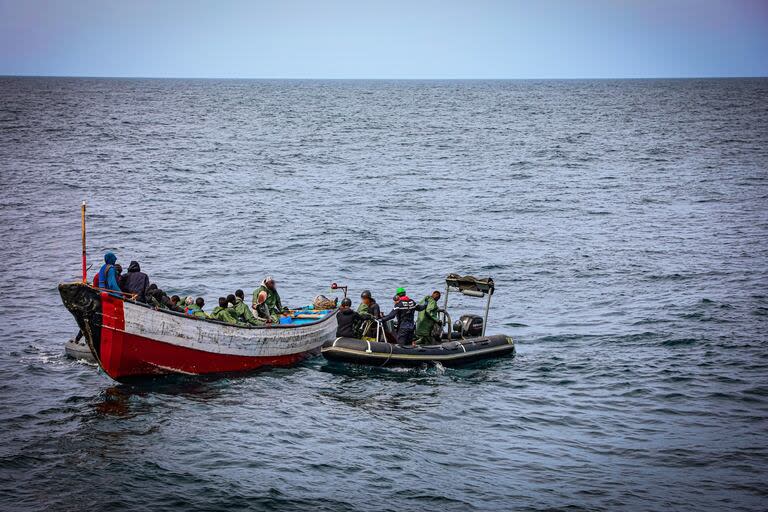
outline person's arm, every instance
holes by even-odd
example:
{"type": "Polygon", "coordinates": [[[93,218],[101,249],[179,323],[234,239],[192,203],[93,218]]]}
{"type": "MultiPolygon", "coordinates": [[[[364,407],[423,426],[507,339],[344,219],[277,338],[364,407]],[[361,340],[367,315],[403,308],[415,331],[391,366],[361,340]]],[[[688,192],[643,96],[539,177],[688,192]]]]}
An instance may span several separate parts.
{"type": "Polygon", "coordinates": [[[274,291],[275,295],[275,306],[278,312],[282,313],[283,308],[281,303],[281,299],[279,294],[276,290],[274,291]]]}
{"type": "Polygon", "coordinates": [[[384,316],[380,319],[381,322],[385,322],[394,319],[396,315],[396,309],[393,309],[391,312],[384,316]]]}

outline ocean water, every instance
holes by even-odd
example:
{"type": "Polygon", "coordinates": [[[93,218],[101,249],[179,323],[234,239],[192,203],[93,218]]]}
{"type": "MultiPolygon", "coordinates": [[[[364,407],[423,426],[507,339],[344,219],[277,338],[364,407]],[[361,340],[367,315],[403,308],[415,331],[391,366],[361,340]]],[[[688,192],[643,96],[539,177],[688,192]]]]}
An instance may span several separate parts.
{"type": "MultiPolygon", "coordinates": [[[[0,78],[0,510],[442,510],[766,510],[768,490],[768,79],[597,81],[258,81],[0,78]],[[217,297],[243,287],[249,294],[265,275],[274,275],[285,304],[304,305],[335,281],[349,285],[354,298],[369,287],[386,310],[395,287],[404,286],[415,300],[439,288],[450,271],[492,277],[497,283],[487,330],[516,338],[517,356],[461,369],[378,370],[332,365],[317,357],[295,368],[224,379],[175,379],[143,386],[117,385],[93,366],[65,359],[62,344],[76,332],[75,322],[57,298],[57,282],[78,279],[80,260],[79,201],[88,200],[88,256],[92,275],[105,251],[113,250],[124,267],[134,258],[164,290],[205,296],[209,310],[217,297]]],[[[453,315],[482,310],[478,300],[451,299],[453,315]]]]}

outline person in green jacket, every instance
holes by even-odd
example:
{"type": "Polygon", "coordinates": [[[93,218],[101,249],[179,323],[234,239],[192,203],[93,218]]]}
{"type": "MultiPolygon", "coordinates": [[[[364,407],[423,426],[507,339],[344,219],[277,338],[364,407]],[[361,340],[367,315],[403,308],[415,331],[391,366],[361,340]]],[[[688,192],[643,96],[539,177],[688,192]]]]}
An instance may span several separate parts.
{"type": "Polygon", "coordinates": [[[233,308],[228,308],[228,300],[224,297],[220,297],[218,301],[218,306],[211,312],[210,318],[218,320],[224,322],[236,325],[239,323],[236,315],[233,308]]]}
{"type": "Polygon", "coordinates": [[[279,315],[272,313],[271,315],[267,306],[266,301],[268,295],[266,291],[262,290],[255,299],[255,303],[252,307],[256,312],[257,318],[263,321],[267,324],[275,323],[279,323],[279,315]]]}
{"type": "Polygon", "coordinates": [[[282,306],[280,297],[276,289],[274,278],[270,276],[263,280],[259,288],[253,292],[253,306],[259,306],[258,297],[261,291],[266,292],[267,297],[264,303],[269,312],[269,316],[278,318],[282,313],[283,306],[282,306]]]}
{"type": "Polygon", "coordinates": [[[361,294],[361,302],[357,310],[358,314],[366,320],[356,326],[357,336],[358,338],[369,337],[375,337],[376,333],[376,324],[372,321],[381,317],[380,307],[372,297],[370,290],[365,289],[361,294]]]}
{"type": "Polygon", "coordinates": [[[237,289],[234,295],[227,296],[228,301],[232,304],[234,312],[240,322],[252,325],[263,325],[264,321],[261,319],[254,316],[251,310],[244,302],[244,293],[242,289],[237,289]]]}
{"type": "Polygon", "coordinates": [[[426,304],[426,308],[418,313],[417,324],[415,334],[417,343],[422,344],[430,344],[436,342],[432,334],[434,326],[439,322],[439,309],[438,302],[441,296],[440,291],[435,291],[430,295],[426,296],[422,302],[426,304]]]}
{"type": "Polygon", "coordinates": [[[205,319],[209,318],[207,314],[202,310],[205,304],[203,297],[198,297],[195,301],[195,303],[188,306],[185,311],[187,315],[193,316],[199,318],[205,319]]]}

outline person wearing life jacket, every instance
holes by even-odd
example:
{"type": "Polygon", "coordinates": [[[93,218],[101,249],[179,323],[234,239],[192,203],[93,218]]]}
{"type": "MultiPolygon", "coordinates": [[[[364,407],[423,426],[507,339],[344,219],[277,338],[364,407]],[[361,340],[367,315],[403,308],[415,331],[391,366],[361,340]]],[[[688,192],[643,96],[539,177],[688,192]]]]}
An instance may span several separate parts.
{"type": "Polygon", "coordinates": [[[94,279],[94,286],[110,290],[121,291],[120,287],[117,280],[116,260],[118,260],[113,252],[107,252],[104,257],[105,262],[94,279]]]}
{"type": "Polygon", "coordinates": [[[416,311],[420,311],[425,309],[427,305],[419,305],[407,296],[405,289],[401,287],[396,290],[396,295],[392,298],[395,303],[392,311],[380,319],[381,322],[386,322],[393,319],[397,320],[396,338],[399,345],[412,346],[415,334],[415,330],[414,315],[416,311]]]}

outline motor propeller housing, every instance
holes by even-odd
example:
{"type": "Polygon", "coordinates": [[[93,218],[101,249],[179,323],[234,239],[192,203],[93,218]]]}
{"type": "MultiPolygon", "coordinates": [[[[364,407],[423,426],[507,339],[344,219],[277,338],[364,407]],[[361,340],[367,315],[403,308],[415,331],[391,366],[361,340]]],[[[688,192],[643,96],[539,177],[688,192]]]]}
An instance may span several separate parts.
{"type": "Polygon", "coordinates": [[[453,327],[454,332],[460,333],[463,336],[481,336],[483,329],[483,317],[476,315],[468,315],[462,315],[459,319],[454,322],[453,327]]]}

